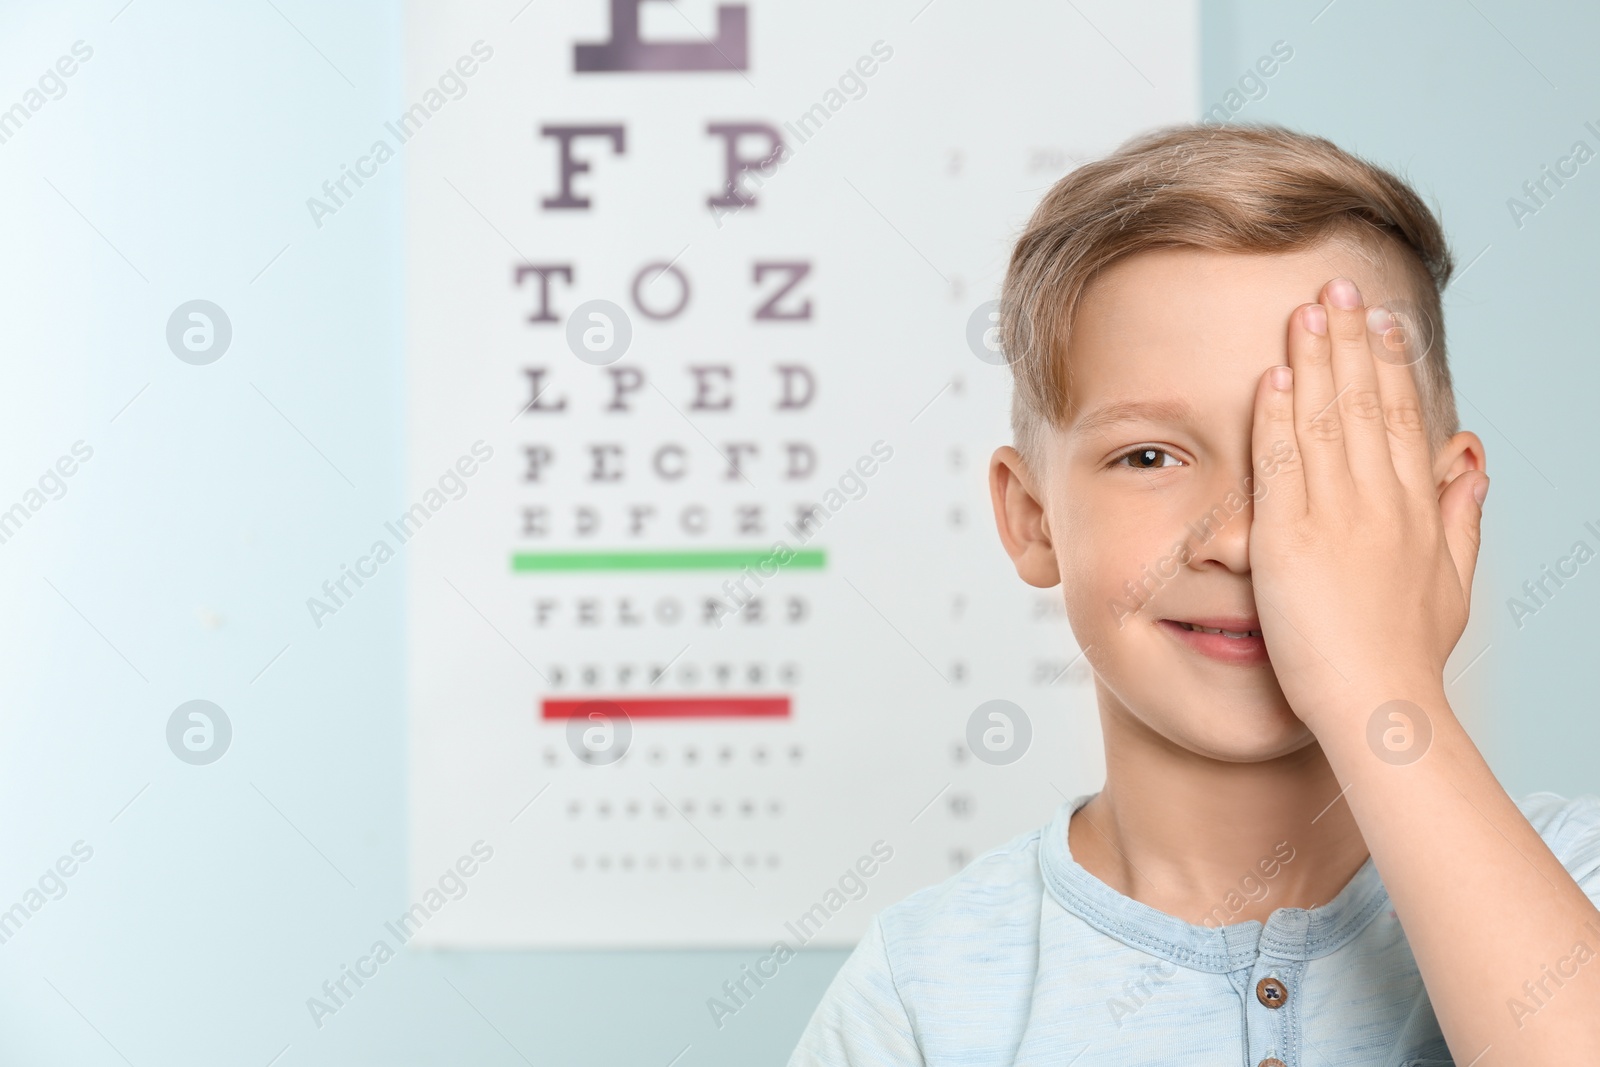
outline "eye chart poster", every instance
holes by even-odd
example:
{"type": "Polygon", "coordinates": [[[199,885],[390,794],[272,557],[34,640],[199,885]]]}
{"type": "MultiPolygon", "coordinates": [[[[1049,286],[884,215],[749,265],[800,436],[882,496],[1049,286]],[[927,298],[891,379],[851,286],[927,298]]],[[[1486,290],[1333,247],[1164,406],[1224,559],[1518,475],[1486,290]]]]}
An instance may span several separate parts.
{"type": "Polygon", "coordinates": [[[411,938],[441,947],[757,947],[855,944],[873,913],[1046,819],[1063,798],[1098,787],[1102,773],[1093,691],[1055,590],[1021,583],[995,535],[985,468],[1008,434],[1009,372],[993,348],[990,313],[1013,241],[1039,197],[1061,175],[1146,127],[1198,116],[1197,15],[1192,0],[1131,9],[1112,3],[781,0],[438,0],[409,7],[404,111],[376,127],[372,169],[399,155],[406,178],[407,507],[388,539],[408,573],[411,938]]]}

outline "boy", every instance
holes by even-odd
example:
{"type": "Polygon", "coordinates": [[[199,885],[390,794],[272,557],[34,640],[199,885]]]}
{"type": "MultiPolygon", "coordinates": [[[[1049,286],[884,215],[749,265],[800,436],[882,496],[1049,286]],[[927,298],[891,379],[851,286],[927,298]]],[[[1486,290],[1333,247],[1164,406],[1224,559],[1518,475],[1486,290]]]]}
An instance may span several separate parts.
{"type": "Polygon", "coordinates": [[[1439,223],[1404,182],[1323,140],[1278,128],[1194,126],[1157,129],[1058,181],[1016,244],[1000,298],[1000,332],[1013,374],[1013,446],[998,448],[988,468],[998,534],[1024,582],[1062,587],[1070,625],[1093,671],[1108,768],[1104,788],[1063,803],[1049,823],[979,857],[960,873],[882,910],[827,990],[789,1064],[1242,1064],[1249,1067],[1600,1062],[1600,797],[1534,793],[1514,803],[1498,783],[1450,709],[1442,670],[1466,623],[1487,479],[1482,441],[1457,427],[1439,300],[1454,268],[1439,223]]]}

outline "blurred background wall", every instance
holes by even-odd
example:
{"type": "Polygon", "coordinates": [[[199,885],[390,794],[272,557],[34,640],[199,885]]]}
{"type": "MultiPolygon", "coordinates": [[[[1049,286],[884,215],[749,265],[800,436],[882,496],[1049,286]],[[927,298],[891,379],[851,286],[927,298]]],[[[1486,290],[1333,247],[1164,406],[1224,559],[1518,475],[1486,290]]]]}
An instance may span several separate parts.
{"type": "MultiPolygon", "coordinates": [[[[74,471],[0,551],[0,903],[14,902],[50,868],[76,872],[0,951],[0,1062],[22,1064],[782,1063],[845,952],[807,951],[722,1031],[707,1028],[704,997],[749,957],[746,952],[406,952],[332,1027],[312,1029],[303,1003],[328,975],[329,949],[406,901],[406,762],[403,582],[379,582],[363,593],[353,624],[305,641],[303,589],[403,503],[403,185],[393,173],[365,188],[326,232],[305,226],[303,201],[403,98],[404,13],[397,4],[108,0],[94,3],[10,4],[0,16],[0,101],[19,99],[47,70],[73,68],[63,87],[0,146],[5,232],[0,258],[4,380],[0,393],[0,501],[12,505],[50,469],[74,471]],[[215,774],[196,775],[167,750],[170,711],[202,695],[225,706],[241,742],[215,774]],[[186,375],[165,342],[171,310],[203,294],[227,306],[236,346],[206,376],[186,375]]],[[[1595,69],[1587,53],[1600,13],[1565,4],[1203,1],[1201,104],[1318,133],[1405,174],[1438,206],[1462,269],[1446,296],[1461,421],[1485,439],[1492,481],[1470,641],[1453,662],[1480,694],[1464,714],[1509,791],[1595,792],[1600,726],[1590,695],[1592,618],[1600,588],[1588,565],[1535,601],[1523,590],[1600,525],[1596,471],[1586,458],[1597,388],[1588,310],[1600,189],[1588,157],[1536,199],[1525,190],[1583,142],[1600,149],[1595,69]],[[1248,76],[1280,40],[1294,55],[1268,80],[1248,76]]],[[[902,15],[932,21],[968,0],[909,1],[902,15]]],[[[517,22],[538,33],[539,0],[517,22]]],[[[1136,35],[1113,45],[1137,62],[1136,35]]]]}

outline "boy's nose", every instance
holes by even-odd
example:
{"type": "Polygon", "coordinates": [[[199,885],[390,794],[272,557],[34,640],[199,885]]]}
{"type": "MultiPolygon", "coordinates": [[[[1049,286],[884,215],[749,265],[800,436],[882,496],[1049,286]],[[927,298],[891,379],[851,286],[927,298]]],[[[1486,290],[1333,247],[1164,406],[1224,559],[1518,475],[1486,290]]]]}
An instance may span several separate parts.
{"type": "Polygon", "coordinates": [[[1255,494],[1265,490],[1265,485],[1258,486],[1247,469],[1245,475],[1229,484],[1212,487],[1200,514],[1190,523],[1188,531],[1191,547],[1190,566],[1200,566],[1209,561],[1213,561],[1236,573],[1245,574],[1249,571],[1248,546],[1255,494]]]}

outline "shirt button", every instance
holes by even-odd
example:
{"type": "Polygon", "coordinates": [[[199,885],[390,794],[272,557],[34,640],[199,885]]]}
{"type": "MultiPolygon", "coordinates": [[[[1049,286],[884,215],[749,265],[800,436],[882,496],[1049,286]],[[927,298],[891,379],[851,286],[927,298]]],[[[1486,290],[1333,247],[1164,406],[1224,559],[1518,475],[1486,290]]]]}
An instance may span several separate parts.
{"type": "Polygon", "coordinates": [[[1274,1057],[1268,1057],[1259,1062],[1258,1067],[1286,1067],[1284,1062],[1274,1057]]]}
{"type": "Polygon", "coordinates": [[[1256,994],[1260,1003],[1269,1008],[1275,1009],[1281,1007],[1287,1000],[1288,992],[1285,986],[1278,979],[1271,977],[1265,977],[1259,981],[1256,987],[1256,994]]]}

